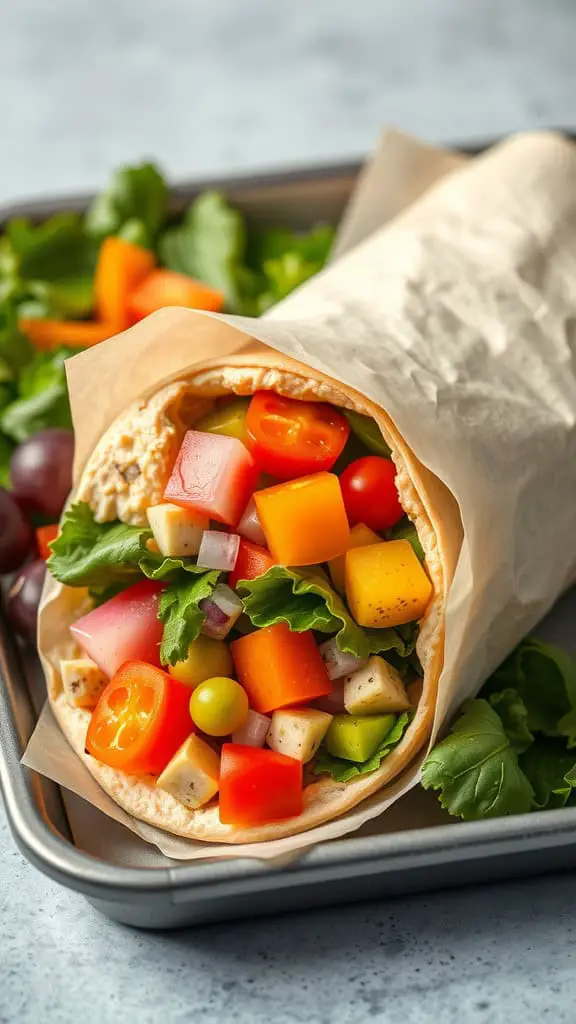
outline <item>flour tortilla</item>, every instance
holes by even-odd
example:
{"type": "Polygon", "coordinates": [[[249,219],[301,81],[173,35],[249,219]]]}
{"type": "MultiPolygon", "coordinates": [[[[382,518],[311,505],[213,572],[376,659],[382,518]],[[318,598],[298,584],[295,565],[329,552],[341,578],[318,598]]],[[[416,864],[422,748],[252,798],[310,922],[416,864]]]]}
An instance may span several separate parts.
{"type": "Polygon", "coordinates": [[[192,812],[154,784],[153,778],[130,776],[101,764],[85,753],[85,739],[91,712],[69,706],[64,698],[59,671],[59,658],[71,656],[76,651],[68,627],[90,606],[86,590],[51,583],[40,616],[40,641],[52,710],[70,744],[105,791],[128,813],[147,823],[188,839],[227,843],[251,843],[286,837],[313,828],[342,814],[394,780],[424,746],[431,732],[444,648],[445,603],[462,541],[462,526],[456,501],[444,485],[420,463],[403,441],[386,413],[359,393],[270,350],[265,357],[252,353],[227,358],[226,365],[211,364],[171,383],[128,408],[106,432],[84,468],[74,499],[89,501],[99,522],[119,518],[125,522],[146,523],[145,507],[159,502],[183,434],[210,407],[212,399],[228,394],[248,395],[261,388],[297,398],[327,402],[374,417],[391,451],[398,472],[397,483],[402,505],[417,528],[435,592],[420,627],[417,650],[423,670],[423,688],[417,711],[404,736],[376,771],[342,784],[322,775],[305,787],[303,814],[289,820],[245,828],[221,824],[215,803],[192,812]],[[137,465],[141,473],[136,477],[130,467],[137,465]]]}

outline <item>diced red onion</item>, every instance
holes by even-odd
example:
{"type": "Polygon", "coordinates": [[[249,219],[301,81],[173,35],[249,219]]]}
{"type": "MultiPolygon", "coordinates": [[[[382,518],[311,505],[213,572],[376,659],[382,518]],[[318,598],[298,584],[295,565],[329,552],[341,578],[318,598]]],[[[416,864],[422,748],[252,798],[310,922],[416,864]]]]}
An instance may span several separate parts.
{"type": "Polygon", "coordinates": [[[343,680],[336,680],[333,684],[333,688],[331,693],[323,697],[317,699],[311,704],[315,709],[323,711],[333,715],[344,713],[346,710],[344,702],[344,687],[343,680]]]}
{"type": "Polygon", "coordinates": [[[337,639],[334,637],[320,645],[319,649],[326,668],[329,679],[332,680],[339,679],[354,672],[367,664],[369,658],[359,658],[349,653],[343,652],[338,648],[337,639]]]}
{"type": "Polygon", "coordinates": [[[243,745],[254,747],[263,747],[271,722],[271,718],[249,709],[247,718],[243,725],[232,734],[232,742],[243,745]]]}
{"type": "Polygon", "coordinates": [[[241,536],[255,544],[265,547],[267,546],[266,539],[259,520],[255,502],[253,496],[249,501],[237,527],[238,532],[241,536]]]}
{"type": "Polygon", "coordinates": [[[213,591],[212,596],[199,602],[199,607],[204,613],[206,617],[202,627],[202,633],[215,639],[222,639],[226,637],[243,610],[243,604],[240,598],[226,584],[218,584],[213,591]]]}
{"type": "Polygon", "coordinates": [[[234,569],[238,555],[240,540],[240,535],[224,532],[208,530],[203,532],[197,560],[198,566],[209,569],[229,571],[234,569]]]}

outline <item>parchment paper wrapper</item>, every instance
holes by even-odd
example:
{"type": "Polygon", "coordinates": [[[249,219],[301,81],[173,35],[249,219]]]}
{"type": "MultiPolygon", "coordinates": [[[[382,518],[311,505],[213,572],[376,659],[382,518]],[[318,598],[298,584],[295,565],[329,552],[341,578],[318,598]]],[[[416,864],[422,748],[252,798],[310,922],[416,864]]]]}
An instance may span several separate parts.
{"type": "MultiPolygon", "coordinates": [[[[444,668],[440,679],[433,740],[456,707],[476,691],[493,668],[535,624],[576,576],[576,549],[573,542],[576,519],[576,148],[556,135],[541,133],[517,137],[461,168],[421,145],[394,136],[394,147],[425,187],[402,185],[406,196],[418,196],[403,214],[391,197],[378,208],[394,219],[259,321],[168,310],[70,363],[69,378],[77,435],[77,469],[81,468],[102,432],[132,400],[204,361],[231,355],[258,340],[361,391],[388,411],[409,447],[448,487],[460,505],[465,537],[448,601],[444,668]]],[[[417,764],[396,783],[342,817],[302,835],[274,842],[230,848],[181,840],[133,821],[128,825],[172,858],[248,856],[267,858],[290,854],[318,841],[344,835],[380,813],[418,781],[417,764]]],[[[73,755],[56,769],[51,759],[51,729],[40,725],[25,761],[79,794],[86,795],[84,768],[73,755]]],[[[396,176],[384,160],[381,172],[369,171],[369,184],[375,196],[388,191],[396,176]]],[[[105,797],[98,805],[119,821],[123,812],[105,797]]],[[[49,616],[53,587],[47,586],[42,616],[49,616]]],[[[357,209],[364,207],[361,193],[355,200],[357,209]]]]}

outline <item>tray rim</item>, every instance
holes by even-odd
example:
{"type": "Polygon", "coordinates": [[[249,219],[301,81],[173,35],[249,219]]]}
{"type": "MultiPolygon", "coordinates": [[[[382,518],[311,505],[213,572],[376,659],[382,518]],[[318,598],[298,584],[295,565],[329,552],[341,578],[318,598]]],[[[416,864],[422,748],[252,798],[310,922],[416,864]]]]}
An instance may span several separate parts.
{"type": "MultiPolygon", "coordinates": [[[[177,902],[185,896],[196,901],[226,895],[226,891],[250,893],[295,885],[313,885],[320,877],[340,879],[360,872],[374,874],[400,867],[408,869],[422,864],[450,862],[457,844],[459,860],[500,856],[521,839],[525,850],[576,845],[576,807],[473,822],[457,822],[374,836],[348,837],[315,846],[285,868],[248,858],[191,863],[183,862],[164,867],[130,868],[112,864],[82,851],[65,838],[42,817],[34,797],[35,773],[20,764],[22,747],[13,694],[24,688],[30,727],[36,721],[22,665],[5,617],[0,613],[0,677],[0,736],[0,789],[3,794],[7,820],[17,846],[32,864],[57,882],[92,899],[136,902],[143,896],[173,896],[177,902]]],[[[359,159],[339,163],[303,165],[292,168],[179,182],[169,188],[172,202],[187,200],[208,187],[234,192],[321,180],[354,177],[363,165],[359,159]]],[[[82,210],[90,201],[95,193],[81,192],[10,200],[0,203],[0,225],[11,216],[27,216],[33,219],[61,210],[82,210]]],[[[456,150],[473,155],[493,145],[498,139],[453,146],[456,150]]],[[[571,138],[576,136],[575,130],[553,129],[571,138]]]]}

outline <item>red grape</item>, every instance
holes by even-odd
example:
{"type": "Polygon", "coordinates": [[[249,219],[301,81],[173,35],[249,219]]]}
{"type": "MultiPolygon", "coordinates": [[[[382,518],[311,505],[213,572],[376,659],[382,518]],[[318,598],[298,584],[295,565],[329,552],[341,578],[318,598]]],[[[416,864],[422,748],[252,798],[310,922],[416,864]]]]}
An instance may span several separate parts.
{"type": "Polygon", "coordinates": [[[53,520],[58,520],[72,486],[72,467],[74,447],[73,433],[67,430],[54,428],[41,431],[16,448],[11,460],[10,475],[14,490],[14,496],[19,505],[31,512],[39,513],[53,520]]]}
{"type": "Polygon", "coordinates": [[[33,537],[31,529],[24,517],[21,510],[6,489],[0,487],[0,573],[12,572],[19,567],[28,555],[32,547],[33,537]]]}
{"type": "Polygon", "coordinates": [[[34,640],[36,634],[37,614],[46,570],[45,563],[41,560],[37,560],[24,566],[15,579],[7,595],[7,609],[9,618],[17,632],[29,640],[34,640]]]}

